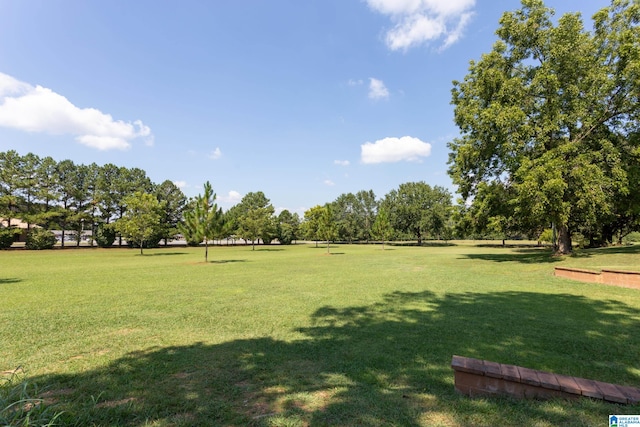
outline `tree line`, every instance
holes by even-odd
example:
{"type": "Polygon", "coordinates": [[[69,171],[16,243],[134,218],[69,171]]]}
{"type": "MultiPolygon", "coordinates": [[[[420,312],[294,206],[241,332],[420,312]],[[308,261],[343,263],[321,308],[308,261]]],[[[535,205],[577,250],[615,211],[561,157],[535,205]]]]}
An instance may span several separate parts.
{"type": "Polygon", "coordinates": [[[121,246],[123,237],[129,245],[141,248],[158,245],[179,237],[194,245],[227,239],[231,243],[241,240],[247,243],[270,243],[275,240],[282,244],[289,244],[297,240],[364,242],[375,240],[406,239],[453,238],[451,193],[441,187],[432,187],[423,182],[405,183],[378,200],[372,190],[343,194],[334,201],[308,209],[302,217],[285,209],[277,215],[269,199],[260,191],[247,193],[240,202],[223,212],[215,202],[216,196],[209,182],[204,184],[204,194],[188,199],[178,187],[167,179],[159,184],[153,183],[142,169],[121,167],[111,164],[77,164],[70,160],[56,161],[50,157],[42,158],[32,153],[23,156],[12,150],[0,153],[0,216],[3,220],[0,232],[13,243],[16,218],[27,224],[27,230],[34,233],[43,230],[60,230],[62,247],[71,235],[78,247],[85,232],[91,245],[110,246],[117,240],[121,246]]]}

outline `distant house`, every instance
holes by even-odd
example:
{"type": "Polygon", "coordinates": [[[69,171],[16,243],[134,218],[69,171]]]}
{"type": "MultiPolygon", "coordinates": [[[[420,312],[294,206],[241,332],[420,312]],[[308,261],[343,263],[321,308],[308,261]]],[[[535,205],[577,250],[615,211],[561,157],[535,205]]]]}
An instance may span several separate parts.
{"type": "MultiPolygon", "coordinates": [[[[21,230],[20,234],[17,234],[15,238],[15,242],[25,242],[28,229],[29,229],[29,225],[21,220],[19,219],[13,218],[9,220],[7,219],[0,219],[0,226],[4,227],[4,228],[8,227],[10,221],[11,226],[17,228],[21,230]]],[[[40,227],[35,225],[31,225],[31,227],[40,227]]]]}

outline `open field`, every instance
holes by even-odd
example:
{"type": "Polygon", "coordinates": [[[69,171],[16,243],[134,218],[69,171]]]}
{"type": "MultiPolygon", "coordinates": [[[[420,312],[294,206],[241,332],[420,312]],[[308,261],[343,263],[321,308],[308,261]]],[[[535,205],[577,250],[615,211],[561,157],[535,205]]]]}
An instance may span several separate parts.
{"type": "Polygon", "coordinates": [[[640,246],[583,251],[573,258],[552,258],[546,249],[464,246],[396,247],[333,245],[329,257],[324,246],[223,247],[210,248],[208,264],[204,263],[204,249],[174,248],[149,250],[141,257],[136,250],[108,249],[57,250],[38,252],[17,250],[0,252],[0,372],[23,368],[24,376],[45,389],[44,397],[65,412],[60,420],[77,425],[123,425],[138,426],[199,425],[316,426],[322,425],[411,426],[585,426],[606,425],[608,414],[640,414],[640,406],[621,406],[583,399],[574,401],[517,401],[505,398],[471,399],[455,394],[450,359],[456,354],[615,383],[640,387],[640,291],[574,282],[552,276],[554,265],[640,270],[640,246]]]}

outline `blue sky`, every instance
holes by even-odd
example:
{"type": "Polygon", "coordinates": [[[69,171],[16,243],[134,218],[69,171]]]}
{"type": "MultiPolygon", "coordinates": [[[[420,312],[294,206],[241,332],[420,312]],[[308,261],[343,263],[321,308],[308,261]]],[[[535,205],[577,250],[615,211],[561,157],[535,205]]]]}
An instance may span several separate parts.
{"type": "MultiPolygon", "coordinates": [[[[501,13],[521,7],[518,0],[347,0],[158,1],[0,0],[0,151],[15,150],[63,160],[143,168],[155,183],[172,179],[189,197],[200,193],[205,180],[211,181],[220,205],[227,209],[250,191],[263,191],[275,207],[303,213],[305,209],[334,200],[343,193],[372,189],[379,199],[403,182],[421,181],[455,190],[447,174],[448,142],[458,135],[450,102],[451,81],[464,79],[470,61],[491,49],[501,13]]],[[[558,13],[581,12],[588,28],[594,12],[610,3],[604,0],[548,0],[546,4],[558,13]]]]}

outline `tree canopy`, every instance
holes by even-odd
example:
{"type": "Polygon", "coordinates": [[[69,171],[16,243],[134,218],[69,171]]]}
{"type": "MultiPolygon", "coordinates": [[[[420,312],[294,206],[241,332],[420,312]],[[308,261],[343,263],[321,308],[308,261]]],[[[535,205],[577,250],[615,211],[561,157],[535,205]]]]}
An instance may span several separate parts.
{"type": "Polygon", "coordinates": [[[455,108],[455,121],[462,135],[450,143],[449,173],[464,199],[476,203],[481,202],[483,184],[502,186],[519,221],[529,227],[543,226],[553,222],[558,231],[560,254],[571,251],[571,233],[579,227],[595,227],[614,212],[615,200],[631,193],[628,166],[638,161],[638,140],[640,81],[640,4],[627,0],[614,0],[611,5],[594,14],[594,33],[586,32],[580,14],[566,14],[554,22],[552,10],[545,7],[541,0],[523,0],[521,9],[503,14],[497,33],[499,39],[490,52],[470,64],[469,71],[463,81],[455,81],[451,100],[455,108]]]}

